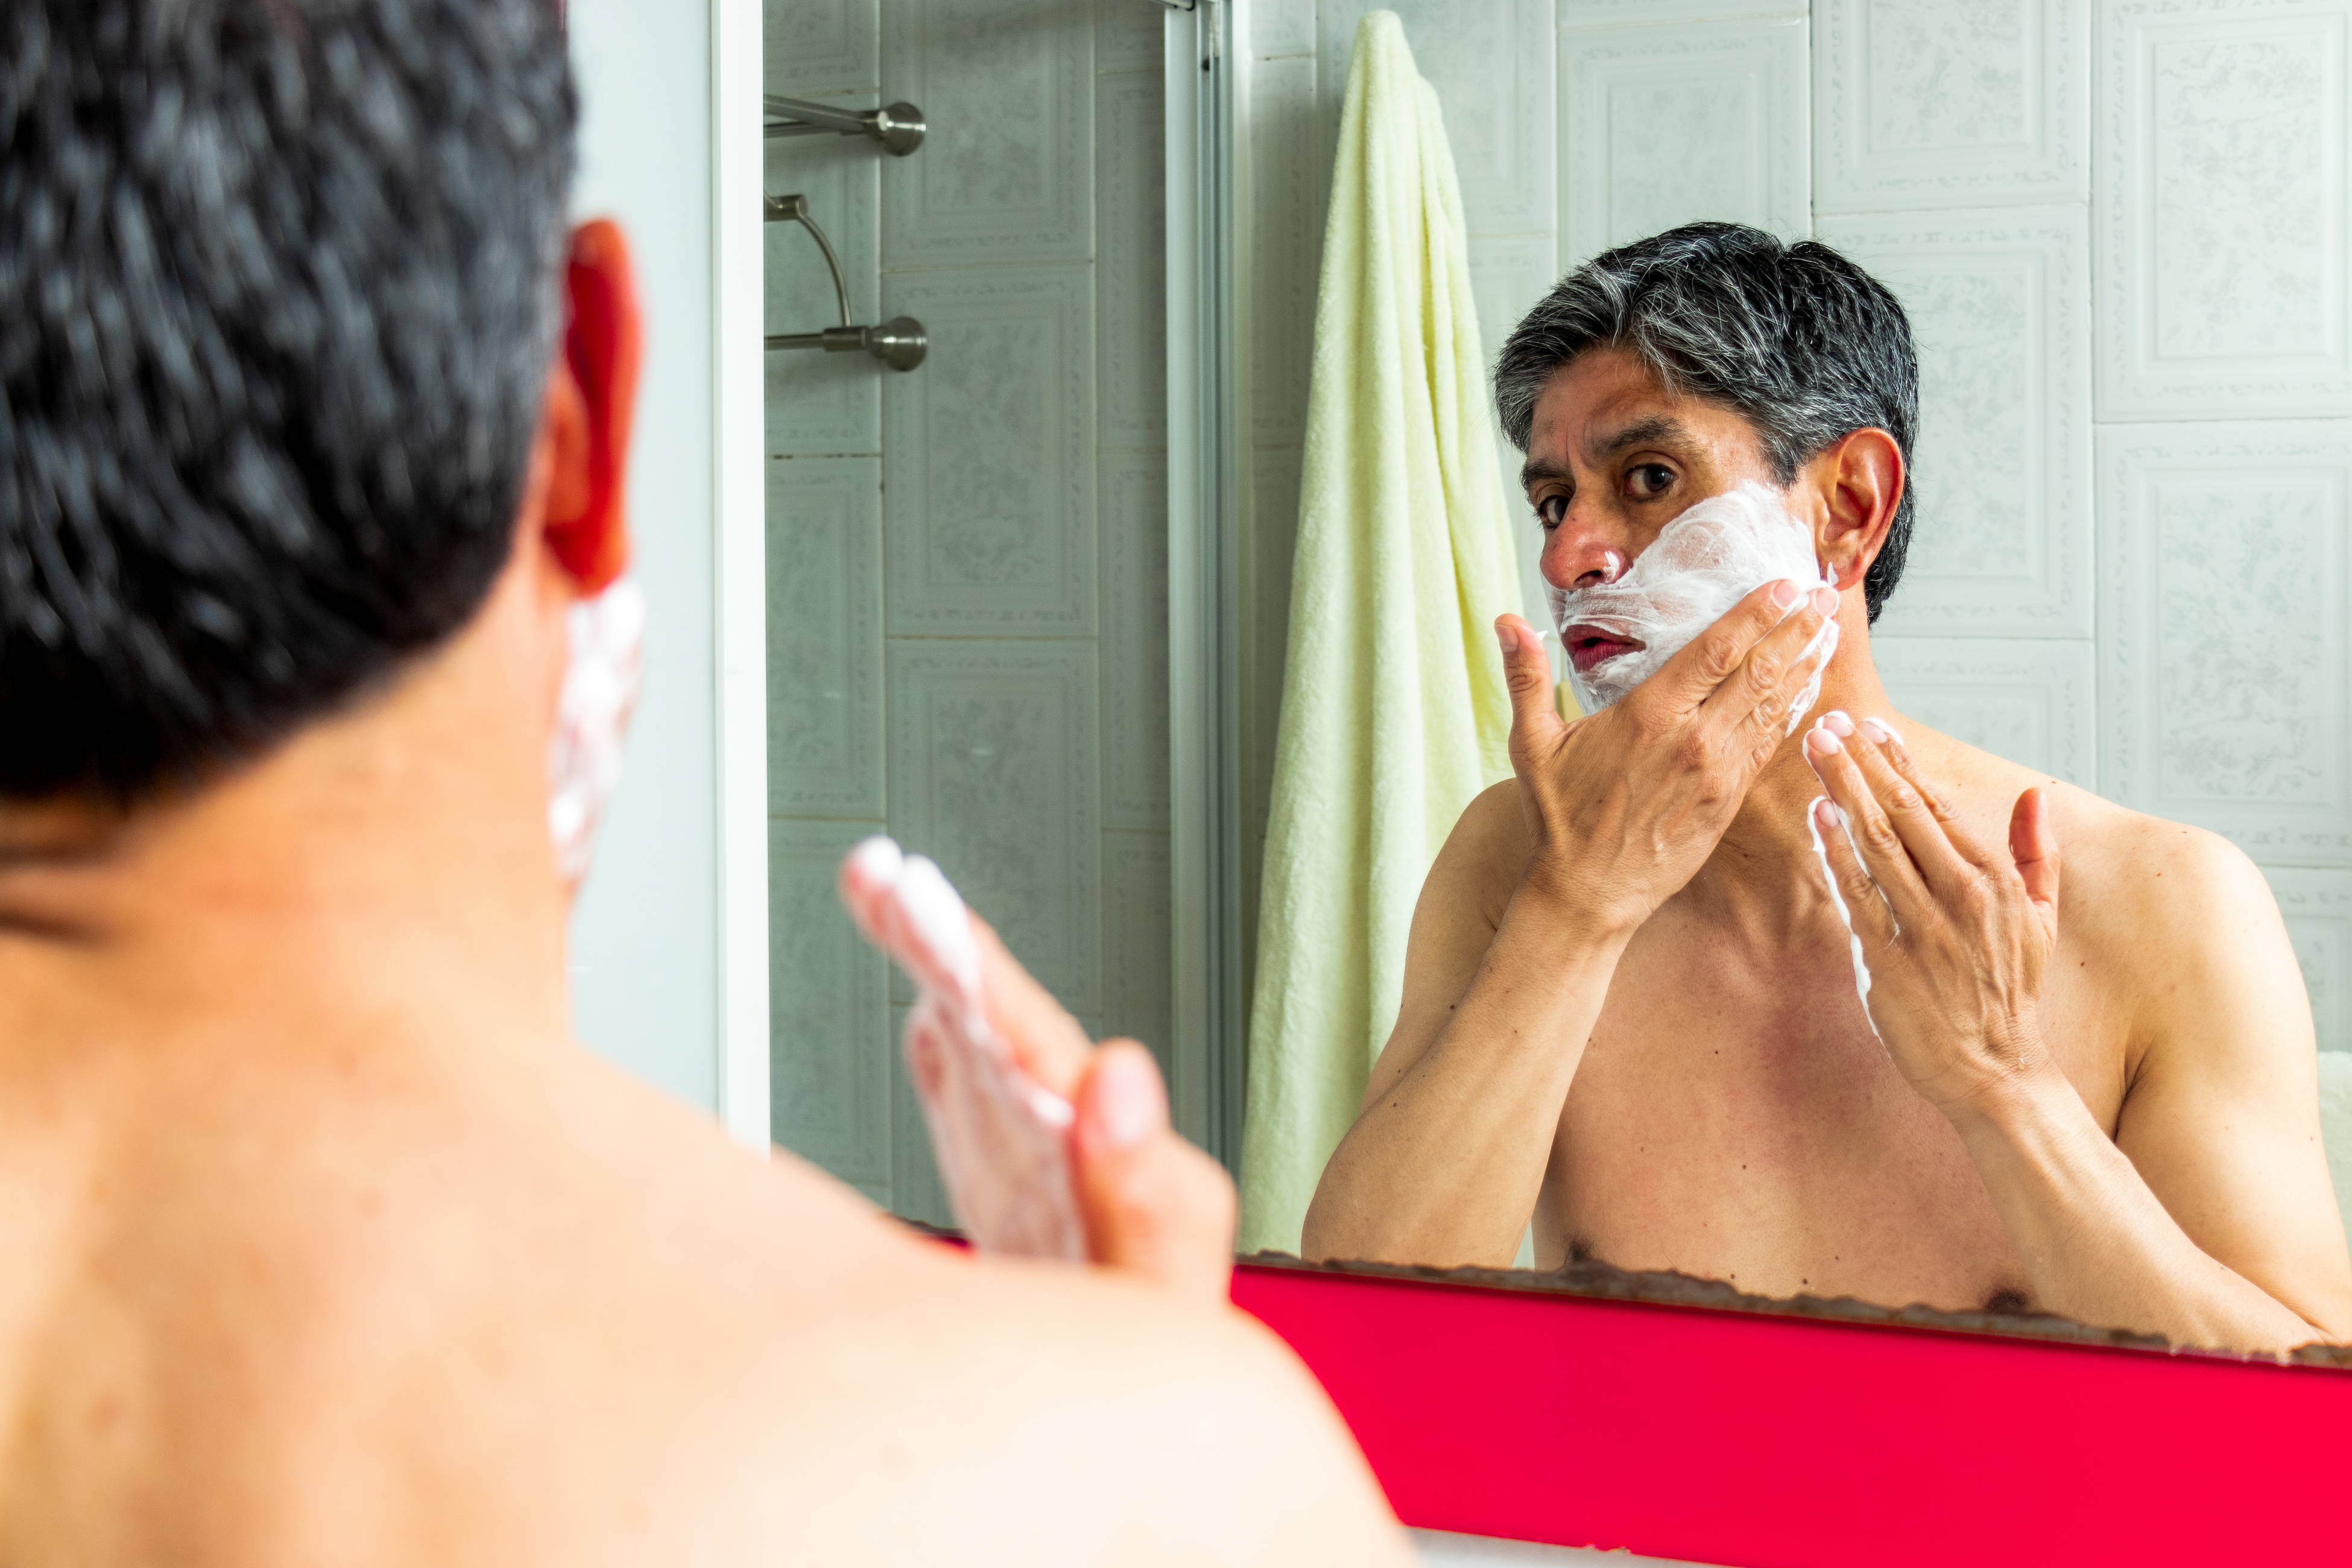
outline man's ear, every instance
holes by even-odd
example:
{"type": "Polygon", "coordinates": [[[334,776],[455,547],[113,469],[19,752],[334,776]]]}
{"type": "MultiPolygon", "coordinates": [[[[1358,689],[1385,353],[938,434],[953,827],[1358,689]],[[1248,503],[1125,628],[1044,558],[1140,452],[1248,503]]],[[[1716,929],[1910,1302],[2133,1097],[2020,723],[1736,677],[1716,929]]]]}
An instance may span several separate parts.
{"type": "Polygon", "coordinates": [[[642,349],[642,325],[625,241],[615,224],[597,218],[574,230],[565,269],[567,319],[561,358],[551,371],[540,437],[550,456],[551,468],[541,528],[548,548],[584,597],[599,592],[618,577],[629,563],[630,546],[625,511],[626,465],[642,349]]]}
{"type": "Polygon", "coordinates": [[[1906,466],[1900,447],[1889,432],[1874,426],[1853,431],[1819,454],[1807,465],[1826,509],[1818,531],[1817,550],[1841,592],[1860,584],[1883,546],[1907,484],[1906,466]]]}

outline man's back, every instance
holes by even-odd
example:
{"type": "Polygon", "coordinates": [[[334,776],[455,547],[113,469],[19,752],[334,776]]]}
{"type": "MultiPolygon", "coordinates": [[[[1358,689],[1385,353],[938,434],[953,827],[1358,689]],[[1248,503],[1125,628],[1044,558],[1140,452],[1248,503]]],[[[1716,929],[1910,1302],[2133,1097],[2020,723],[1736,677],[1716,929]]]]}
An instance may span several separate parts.
{"type": "Polygon", "coordinates": [[[1257,1333],[1138,1282],[977,1261],[913,1238],[836,1184],[786,1156],[770,1163],[573,1047],[379,1027],[278,998],[142,1040],[58,1033],[10,1056],[0,1100],[0,1245],[13,1260],[0,1334],[0,1404],[14,1438],[0,1466],[0,1557],[13,1563],[623,1563],[740,1561],[1046,1563],[1281,1562],[1387,1551],[1360,1475],[1297,1369],[1257,1333]]]}
{"type": "Polygon", "coordinates": [[[1293,1358],[1225,1304],[1231,1190],[1167,1129],[1164,1099],[1094,1145],[1128,1051],[1073,1046],[1074,1175],[1105,1270],[975,1262],[912,1237],[807,1166],[754,1152],[587,1056],[570,1036],[564,925],[629,703],[627,460],[642,332],[625,241],[608,222],[570,223],[576,117],[560,5],[534,0],[34,0],[0,13],[16,74],[0,104],[0,270],[21,284],[0,375],[0,1559],[30,1563],[1129,1563],[1397,1559],[1402,1542],[1336,1416],[1293,1358]],[[1102,1178],[1190,1169],[1188,1274],[1120,1225],[1177,1188],[1102,1178]]]}

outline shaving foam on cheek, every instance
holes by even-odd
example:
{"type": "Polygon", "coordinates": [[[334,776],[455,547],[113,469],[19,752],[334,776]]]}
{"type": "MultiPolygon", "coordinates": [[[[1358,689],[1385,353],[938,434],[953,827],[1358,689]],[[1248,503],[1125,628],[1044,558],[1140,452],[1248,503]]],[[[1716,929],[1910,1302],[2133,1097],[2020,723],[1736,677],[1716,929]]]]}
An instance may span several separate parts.
{"type": "MultiPolygon", "coordinates": [[[[1836,585],[1814,558],[1810,531],[1789,513],[1778,493],[1751,482],[1699,502],[1675,517],[1616,581],[1576,590],[1547,589],[1555,622],[1565,641],[1579,627],[1639,643],[1641,647],[1569,677],[1580,706],[1588,714],[1622,699],[1756,588],[1780,578],[1836,585]]],[[[1822,669],[1817,669],[1790,713],[1787,733],[1793,733],[1820,694],[1822,669]]],[[[1806,651],[1822,650],[1822,668],[1836,649],[1837,626],[1832,619],[1812,639],[1806,651]]]]}
{"type": "Polygon", "coordinates": [[[642,689],[642,652],[646,623],[646,603],[635,581],[623,579],[567,612],[568,656],[547,763],[550,789],[547,821],[560,871],[567,881],[577,884],[587,873],[595,829],[619,780],[627,724],[642,689]]]}
{"type": "Polygon", "coordinates": [[[1866,1021],[1875,1037],[1878,1033],[1867,1002],[1873,984],[1859,937],[1854,931],[1852,916],[1828,858],[1822,833],[1818,808],[1809,804],[1805,814],[1814,856],[1821,867],[1832,901],[1847,933],[1856,992],[1866,1021]]]}

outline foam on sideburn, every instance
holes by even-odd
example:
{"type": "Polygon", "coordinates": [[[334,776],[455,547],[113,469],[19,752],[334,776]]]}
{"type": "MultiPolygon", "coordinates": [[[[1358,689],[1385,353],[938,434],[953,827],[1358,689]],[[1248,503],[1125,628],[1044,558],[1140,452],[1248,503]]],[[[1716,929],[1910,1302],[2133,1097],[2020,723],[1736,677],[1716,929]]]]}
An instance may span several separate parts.
{"type": "MultiPolygon", "coordinates": [[[[1579,590],[1547,589],[1556,626],[1565,639],[1570,627],[1584,626],[1637,642],[1641,647],[1569,677],[1579,703],[1588,714],[1622,699],[1756,588],[1780,578],[1835,586],[1814,557],[1811,531],[1787,511],[1780,495],[1760,484],[1750,483],[1696,503],[1673,520],[1617,581],[1579,590]]],[[[1792,734],[1819,696],[1822,672],[1818,668],[1790,713],[1788,732],[1792,734]]],[[[1832,619],[1807,647],[1823,648],[1822,669],[1836,647],[1837,626],[1832,619]]]]}

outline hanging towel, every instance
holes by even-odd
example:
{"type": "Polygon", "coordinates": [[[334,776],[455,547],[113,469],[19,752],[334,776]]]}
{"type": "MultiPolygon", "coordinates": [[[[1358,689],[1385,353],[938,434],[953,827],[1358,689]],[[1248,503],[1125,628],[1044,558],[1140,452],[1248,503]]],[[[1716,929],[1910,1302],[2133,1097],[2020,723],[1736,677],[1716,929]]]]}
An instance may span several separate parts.
{"type": "Polygon", "coordinates": [[[1297,1251],[1304,1216],[1325,1162],[1357,1114],[1369,1073],[1397,1014],[1409,922],[1423,878],[1460,813],[1483,787],[1507,775],[1508,703],[1492,619],[1521,604],[1470,285],[1458,184],[1435,94],[1419,76],[1395,14],[1379,10],[1363,17],[1354,42],[1322,258],[1286,668],[1262,889],[1244,1143],[1242,1247],[1297,1251]]]}

